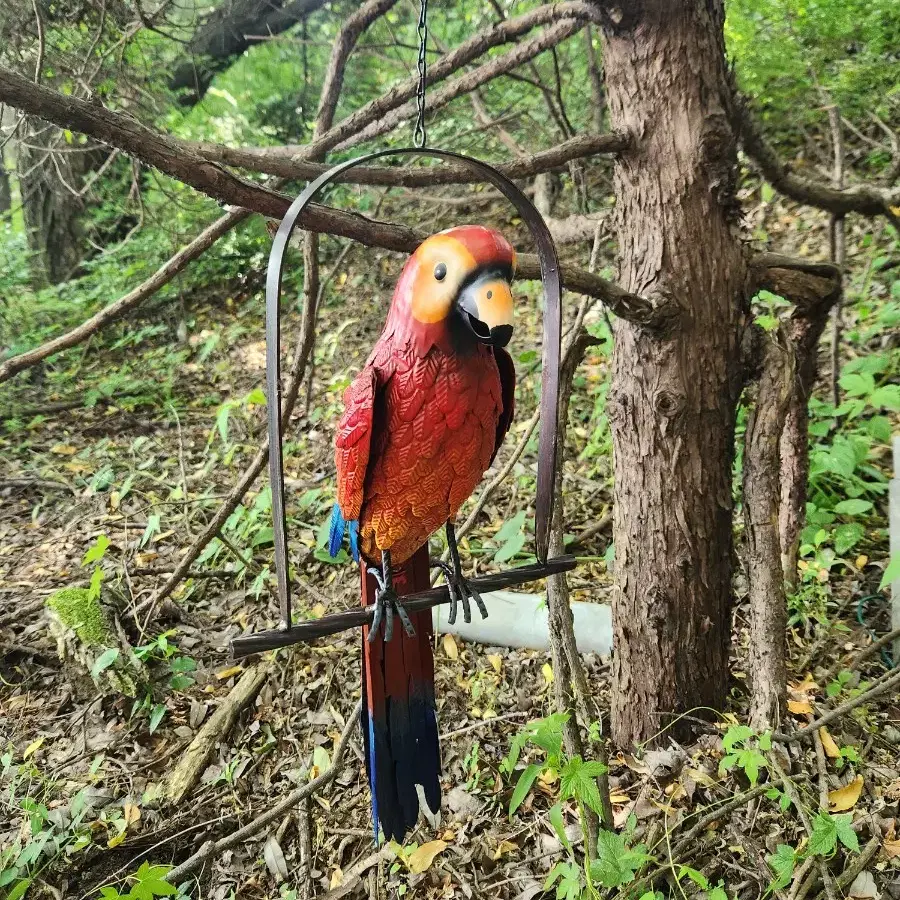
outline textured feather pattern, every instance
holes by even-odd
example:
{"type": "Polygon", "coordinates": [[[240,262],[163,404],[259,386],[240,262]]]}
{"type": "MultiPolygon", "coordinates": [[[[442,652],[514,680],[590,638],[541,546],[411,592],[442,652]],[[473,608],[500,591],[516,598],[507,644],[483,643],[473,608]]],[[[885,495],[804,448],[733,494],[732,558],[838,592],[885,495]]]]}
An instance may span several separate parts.
{"type": "MultiPolygon", "coordinates": [[[[440,758],[435,705],[431,612],[427,610],[411,615],[416,634],[410,638],[396,620],[392,640],[387,644],[380,635],[371,645],[368,641],[368,628],[363,628],[363,695],[362,730],[376,836],[379,825],[386,839],[402,843],[407,832],[414,827],[419,815],[419,801],[416,785],[421,785],[426,802],[433,814],[440,809],[440,758]]],[[[401,596],[430,587],[427,547],[422,547],[406,564],[395,571],[395,587],[401,596]]],[[[374,602],[376,583],[362,565],[363,604],[374,602]]]]}
{"type": "MultiPolygon", "coordinates": [[[[465,353],[447,353],[434,345],[421,357],[413,344],[382,336],[362,372],[345,392],[346,409],[339,425],[336,452],[339,510],[345,520],[359,520],[359,543],[362,557],[379,563],[381,550],[390,549],[395,565],[406,561],[445,521],[452,520],[487,470],[510,419],[504,403],[511,403],[511,389],[504,386],[494,349],[477,344],[465,353]]],[[[505,377],[513,370],[511,362],[503,367],[505,377]]]]}

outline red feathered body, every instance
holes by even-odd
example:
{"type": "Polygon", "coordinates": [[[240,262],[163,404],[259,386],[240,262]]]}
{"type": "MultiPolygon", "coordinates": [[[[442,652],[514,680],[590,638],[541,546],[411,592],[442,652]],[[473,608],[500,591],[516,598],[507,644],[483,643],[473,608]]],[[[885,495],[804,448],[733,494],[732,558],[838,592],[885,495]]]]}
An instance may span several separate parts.
{"type": "MultiPolygon", "coordinates": [[[[336,450],[339,517],[358,529],[358,544],[362,559],[364,605],[375,601],[376,581],[366,573],[367,563],[379,565],[382,551],[390,551],[396,591],[401,596],[429,588],[428,537],[456,515],[488,469],[508,427],[513,409],[514,369],[507,351],[475,341],[452,321],[422,322],[414,318],[417,279],[422,277],[414,255],[401,276],[384,331],[359,375],[344,393],[345,411],[338,428],[336,450]]],[[[398,626],[391,641],[363,639],[363,688],[366,699],[363,727],[375,818],[387,837],[399,840],[418,818],[417,784],[421,785],[429,807],[436,813],[440,799],[440,766],[434,699],[431,612],[412,614],[415,637],[410,637],[398,626]]],[[[464,233],[477,265],[479,252],[512,255],[512,248],[496,233],[482,228],[452,229],[449,235],[464,233]]]]}

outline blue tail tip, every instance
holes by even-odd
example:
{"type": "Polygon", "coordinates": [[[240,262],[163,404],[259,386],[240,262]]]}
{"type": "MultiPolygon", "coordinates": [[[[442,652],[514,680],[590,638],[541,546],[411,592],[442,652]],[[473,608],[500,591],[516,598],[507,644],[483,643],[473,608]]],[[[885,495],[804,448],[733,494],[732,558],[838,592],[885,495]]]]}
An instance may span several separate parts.
{"type": "Polygon", "coordinates": [[[358,520],[345,520],[338,504],[336,502],[333,507],[330,524],[328,548],[329,555],[333,558],[337,557],[343,543],[345,533],[349,533],[350,548],[354,561],[359,562],[358,525],[358,520]]]}

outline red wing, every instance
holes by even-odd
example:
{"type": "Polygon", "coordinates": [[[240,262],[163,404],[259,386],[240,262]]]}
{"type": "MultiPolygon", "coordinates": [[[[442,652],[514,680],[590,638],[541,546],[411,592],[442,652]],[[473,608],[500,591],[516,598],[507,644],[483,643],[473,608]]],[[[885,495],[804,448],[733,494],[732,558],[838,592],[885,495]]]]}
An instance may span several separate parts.
{"type": "Polygon", "coordinates": [[[346,389],[343,397],[345,410],[338,424],[335,442],[335,455],[337,474],[337,500],[345,521],[359,520],[371,445],[373,414],[378,378],[374,367],[366,366],[346,389]]]}
{"type": "Polygon", "coordinates": [[[497,426],[495,445],[491,461],[495,458],[513,419],[515,402],[515,369],[512,359],[505,349],[494,347],[494,354],[500,377],[502,401],[502,407],[497,426]]]}

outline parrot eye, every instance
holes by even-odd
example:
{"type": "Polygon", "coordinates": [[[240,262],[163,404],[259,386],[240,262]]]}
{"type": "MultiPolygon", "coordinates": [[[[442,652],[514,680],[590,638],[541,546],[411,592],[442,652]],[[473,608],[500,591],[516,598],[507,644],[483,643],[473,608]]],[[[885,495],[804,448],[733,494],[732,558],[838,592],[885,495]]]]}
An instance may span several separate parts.
{"type": "Polygon", "coordinates": [[[434,276],[437,281],[442,281],[446,276],[447,272],[447,268],[446,264],[442,262],[436,265],[434,271],[434,276]]]}

